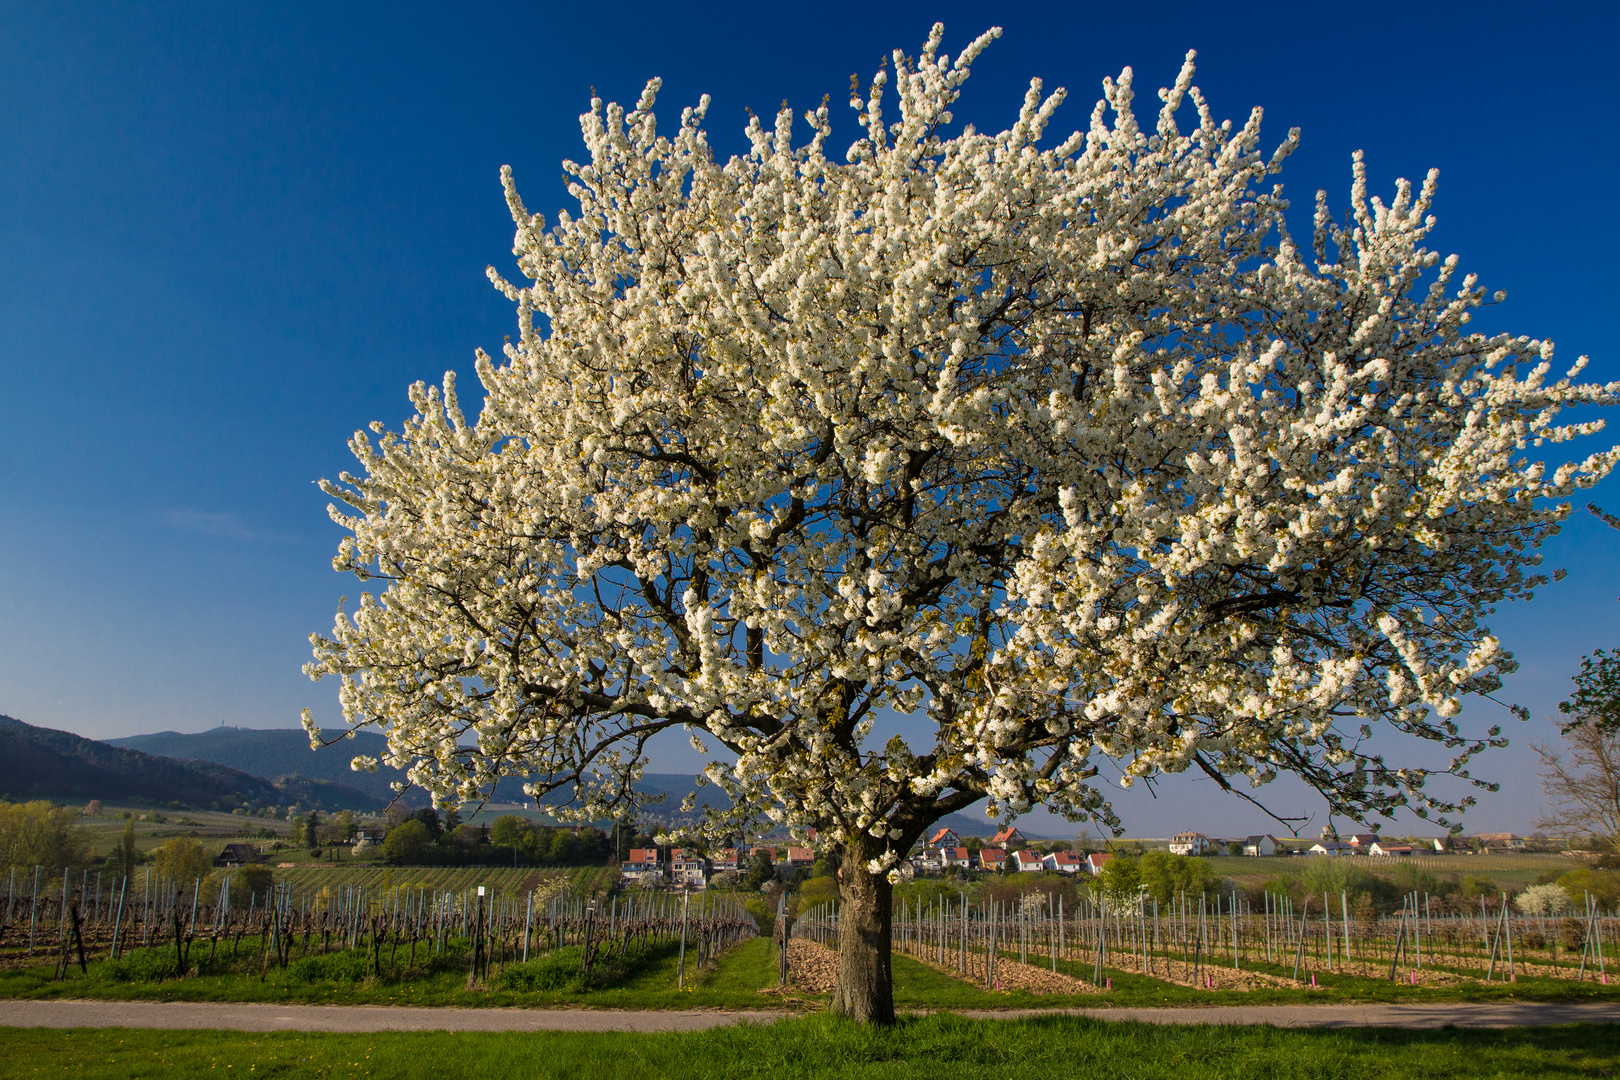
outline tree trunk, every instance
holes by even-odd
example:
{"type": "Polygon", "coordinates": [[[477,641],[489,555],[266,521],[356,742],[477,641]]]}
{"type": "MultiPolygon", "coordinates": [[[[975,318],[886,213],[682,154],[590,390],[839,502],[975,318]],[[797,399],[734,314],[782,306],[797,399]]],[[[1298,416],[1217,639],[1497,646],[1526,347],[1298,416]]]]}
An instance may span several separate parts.
{"type": "Polygon", "coordinates": [[[871,874],[865,867],[872,854],[853,847],[844,851],[838,875],[841,898],[838,977],[830,1007],[832,1011],[867,1023],[892,1024],[895,1020],[891,960],[891,886],[885,874],[871,874]]]}

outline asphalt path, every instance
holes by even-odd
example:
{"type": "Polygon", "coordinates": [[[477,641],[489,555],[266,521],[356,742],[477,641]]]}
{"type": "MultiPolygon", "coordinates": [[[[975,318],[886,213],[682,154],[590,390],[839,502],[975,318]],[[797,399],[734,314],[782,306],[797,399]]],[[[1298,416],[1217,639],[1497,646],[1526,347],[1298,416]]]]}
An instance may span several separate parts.
{"type": "MultiPolygon", "coordinates": [[[[796,1014],[761,1011],[686,1010],[651,1011],[506,1009],[488,1008],[281,1005],[252,1003],[165,1003],[65,1000],[0,1000],[0,1027],[210,1029],[252,1032],[309,1031],[361,1033],[391,1031],[691,1031],[738,1023],[767,1023],[796,1014]]],[[[1221,1006],[1182,1008],[1143,1008],[988,1011],[961,1010],[960,1015],[981,1019],[1066,1015],[1178,1025],[1231,1024],[1324,1028],[1364,1027],[1434,1029],[1449,1026],[1480,1028],[1531,1027],[1580,1023],[1620,1023],[1620,1003],[1491,1002],[1417,1005],[1221,1006]]]]}

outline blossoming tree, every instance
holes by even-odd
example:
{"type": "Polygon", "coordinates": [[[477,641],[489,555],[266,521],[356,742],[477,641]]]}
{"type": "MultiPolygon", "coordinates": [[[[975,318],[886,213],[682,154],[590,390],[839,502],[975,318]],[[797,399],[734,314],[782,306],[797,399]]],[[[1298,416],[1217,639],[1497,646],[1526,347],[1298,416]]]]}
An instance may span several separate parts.
{"type": "Polygon", "coordinates": [[[1481,619],[1544,582],[1536,549],[1567,513],[1559,500],[1608,473],[1615,451],[1549,469],[1526,453],[1598,428],[1557,423],[1561,406],[1613,403],[1620,388],[1549,380],[1550,344],[1468,331],[1484,292],[1424,246],[1435,179],[1370,199],[1358,156],[1348,218],[1337,223],[1319,195],[1312,245],[1289,233],[1276,174],[1297,136],[1263,153],[1258,108],[1240,127],[1217,121],[1192,81],[1191,54],[1148,131],[1137,126],[1130,70],[1105,86],[1085,132],[1044,139],[1062,96],[1032,82],[1014,124],[994,135],[954,124],[951,109],[990,32],[949,62],[937,27],[915,61],[900,54],[853,100],[863,135],[837,161],[825,101],[796,143],[790,110],[748,125],[749,153],[718,163],[702,129],[707,97],[664,136],[654,126],[655,79],[632,111],[596,100],[581,120],[590,160],[565,165],[580,209],[549,226],[502,171],[524,285],[489,276],[517,307],[519,335],[500,360],[477,354],[485,403],[469,424],[452,378],[410,390],[416,413],[397,434],[375,423],[351,443],[361,470],[326,486],[346,534],[335,567],[379,586],[314,643],[313,677],[339,676],[345,720],[387,734],[388,760],[443,803],[478,800],[502,774],[524,775],[536,797],[567,790],[580,818],[601,818],[632,802],[649,739],[673,728],[724,752],[703,776],[730,796],[706,818],[714,837],[765,817],[839,855],[843,911],[837,1010],[874,1021],[892,1018],[889,899],[897,864],[932,821],[981,801],[1010,816],[1035,806],[1114,823],[1096,775],[1105,764],[1128,783],[1193,768],[1243,790],[1291,773],[1352,818],[1408,807],[1443,818],[1469,802],[1426,786],[1435,773],[1470,779],[1466,763],[1499,733],[1466,736],[1453,719],[1462,695],[1491,693],[1512,664],[1481,619]],[[1395,767],[1367,747],[1375,724],[1448,749],[1446,768],[1395,767]],[[873,723],[897,714],[927,737],[872,738],[873,723]]]}

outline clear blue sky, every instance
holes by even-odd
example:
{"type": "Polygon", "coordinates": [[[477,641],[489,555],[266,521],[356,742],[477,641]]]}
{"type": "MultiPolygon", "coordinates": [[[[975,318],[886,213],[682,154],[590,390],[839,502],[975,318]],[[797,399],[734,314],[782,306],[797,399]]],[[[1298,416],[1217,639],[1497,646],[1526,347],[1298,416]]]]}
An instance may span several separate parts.
{"type": "MultiPolygon", "coordinates": [[[[1438,244],[1510,297],[1487,326],[1556,339],[1562,360],[1590,353],[1592,378],[1620,379],[1613,324],[1616,232],[1612,6],[1354,4],[1218,5],[965,4],[667,5],[126,5],[103,2],[0,6],[0,368],[7,407],[0,444],[0,713],[97,737],[218,725],[291,726],[304,705],[335,721],[335,688],[303,679],[308,632],[328,628],[339,595],[358,591],[329,570],[338,536],[311,481],[346,467],[348,434],[374,418],[398,427],[409,382],[457,368],[470,386],[473,349],[497,350],[515,318],[482,276],[488,263],[509,270],[511,231],[497,170],[510,162],[530,206],[551,213],[565,202],[558,161],[581,153],[576,122],[591,89],[629,103],[652,74],[664,77],[663,114],[711,92],[710,130],[722,151],[740,149],[745,110],[843,100],[851,71],[867,79],[890,48],[918,49],[934,19],[944,20],[951,53],[990,24],[1007,31],[978,64],[959,118],[1005,126],[1031,74],[1072,91],[1058,128],[1083,127],[1101,78],[1132,64],[1147,108],[1189,47],[1200,50],[1199,82],[1223,117],[1263,104],[1272,141],[1299,125],[1304,143],[1284,174],[1302,233],[1318,186],[1344,207],[1350,152],[1365,148],[1376,189],[1441,168],[1438,244]]],[[[1547,716],[1586,651],[1620,643],[1620,537],[1582,516],[1547,554],[1570,578],[1493,625],[1525,664],[1506,695],[1547,716]]],[[[1527,829],[1539,798],[1524,740],[1551,730],[1540,719],[1478,770],[1506,784],[1469,819],[1470,827],[1527,829]]],[[[1133,831],[1159,834],[1190,823],[1228,832],[1264,822],[1183,782],[1154,804],[1123,802],[1133,831]]],[[[691,753],[675,747],[654,767],[687,768],[691,753]]],[[[1464,716],[1481,725],[1501,716],[1475,705],[1464,716]]],[[[1620,482],[1597,495],[1620,509],[1620,482]]],[[[854,122],[835,113],[841,139],[854,122]]]]}

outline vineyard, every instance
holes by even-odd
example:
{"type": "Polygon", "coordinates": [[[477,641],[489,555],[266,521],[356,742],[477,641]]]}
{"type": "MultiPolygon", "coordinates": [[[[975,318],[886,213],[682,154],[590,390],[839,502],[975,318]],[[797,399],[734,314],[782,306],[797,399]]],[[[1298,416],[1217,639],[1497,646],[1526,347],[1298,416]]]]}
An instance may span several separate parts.
{"type": "Polygon", "coordinates": [[[302,865],[276,868],[276,880],[295,894],[359,887],[371,894],[397,889],[425,889],[431,892],[461,892],[484,885],[491,895],[514,896],[563,883],[569,894],[591,898],[603,896],[617,883],[617,869],[610,867],[543,868],[439,867],[383,867],[362,864],[302,865]]]}
{"type": "Polygon", "coordinates": [[[608,985],[646,962],[677,950],[677,988],[687,972],[756,934],[756,923],[739,901],[727,895],[601,894],[606,868],[543,871],[403,868],[399,870],[292,868],[294,872],[260,890],[249,887],[252,875],[230,873],[219,880],[172,881],[147,875],[111,886],[85,872],[47,878],[36,872],[19,891],[17,874],[11,876],[0,934],[0,954],[12,967],[54,960],[56,980],[90,972],[90,960],[98,961],[98,977],[137,981],[224,974],[266,977],[274,970],[303,983],[409,979],[464,972],[468,990],[492,984],[525,991],[586,990],[608,985]]]}
{"type": "MultiPolygon", "coordinates": [[[[1464,982],[1516,981],[1520,975],[1610,984],[1620,916],[1584,894],[1570,912],[1518,912],[1505,893],[1480,901],[1477,909],[1438,910],[1436,898],[1411,892],[1396,915],[1381,917],[1369,909],[1353,909],[1349,895],[1315,897],[1298,905],[1287,895],[1265,893],[1259,907],[1235,894],[1223,898],[1177,895],[1162,907],[1152,896],[1098,902],[1087,898],[1067,910],[1062,894],[1027,894],[1018,901],[974,903],[965,894],[912,903],[902,899],[892,912],[894,950],[992,990],[1057,985],[1032,974],[1043,966],[1053,974],[1079,974],[1087,984],[1062,984],[1061,992],[1104,990],[1111,971],[1129,972],[1185,987],[1204,989],[1315,985],[1318,974],[1337,974],[1422,985],[1457,985],[1464,982]]],[[[792,929],[793,936],[834,948],[840,934],[838,902],[826,902],[804,910],[792,929]]]]}

